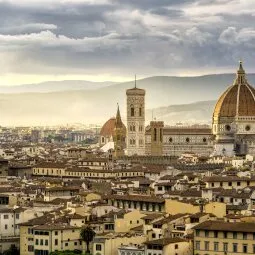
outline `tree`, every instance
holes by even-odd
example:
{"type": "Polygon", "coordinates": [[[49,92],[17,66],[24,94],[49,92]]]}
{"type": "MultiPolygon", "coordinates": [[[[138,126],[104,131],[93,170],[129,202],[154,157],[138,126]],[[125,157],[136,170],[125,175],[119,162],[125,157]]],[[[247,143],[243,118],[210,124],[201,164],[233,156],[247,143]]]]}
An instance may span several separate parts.
{"type": "Polygon", "coordinates": [[[90,254],[89,245],[92,242],[95,235],[95,233],[92,228],[88,225],[86,226],[85,227],[81,229],[80,236],[82,240],[86,243],[86,247],[87,247],[86,253],[90,254]]]}
{"type": "Polygon", "coordinates": [[[3,255],[19,255],[20,253],[18,249],[15,245],[11,245],[9,249],[3,252],[3,255]]]}

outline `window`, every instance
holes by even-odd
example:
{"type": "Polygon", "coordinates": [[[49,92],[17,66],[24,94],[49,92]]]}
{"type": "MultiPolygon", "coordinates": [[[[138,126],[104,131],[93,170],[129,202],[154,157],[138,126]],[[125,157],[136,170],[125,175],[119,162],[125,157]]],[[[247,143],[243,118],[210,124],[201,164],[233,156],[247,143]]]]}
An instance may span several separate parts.
{"type": "Polygon", "coordinates": [[[178,244],[175,244],[175,249],[178,249],[178,244]]]}
{"type": "Polygon", "coordinates": [[[158,129],[154,128],[154,141],[157,141],[157,130],[158,129]]]}
{"type": "Polygon", "coordinates": [[[228,251],[228,243],[223,243],[223,251],[226,252],[228,251]]]}
{"type": "Polygon", "coordinates": [[[199,236],[200,234],[200,230],[197,229],[196,232],[196,236],[199,236]]]}
{"type": "Polygon", "coordinates": [[[152,238],[156,238],[156,234],[154,233],[152,233],[152,238]]]}
{"type": "Polygon", "coordinates": [[[43,245],[43,239],[40,239],[40,245],[43,245]]]}
{"type": "Polygon", "coordinates": [[[140,106],[139,111],[139,115],[141,118],[142,114],[142,108],[140,106]]]}
{"type": "Polygon", "coordinates": [[[39,240],[37,238],[35,244],[38,245],[39,244],[39,240]]]}
{"type": "Polygon", "coordinates": [[[4,215],[4,219],[9,219],[9,215],[4,215]]]}
{"type": "Polygon", "coordinates": [[[96,251],[101,251],[102,249],[101,244],[96,244],[96,251]]]}
{"type": "Polygon", "coordinates": [[[205,237],[209,237],[209,231],[205,231],[205,237]]]}
{"type": "Polygon", "coordinates": [[[237,233],[235,231],[233,234],[233,239],[237,239],[237,233]]]}
{"type": "Polygon", "coordinates": [[[228,186],[232,186],[232,182],[228,182],[228,186]]]}
{"type": "Polygon", "coordinates": [[[65,243],[65,246],[68,246],[68,243],[65,243]]]}
{"type": "Polygon", "coordinates": [[[33,252],[34,250],[34,246],[32,245],[28,245],[28,252],[33,252]]]}
{"type": "Polygon", "coordinates": [[[211,186],[214,187],[214,183],[212,182],[211,186]]]}
{"type": "Polygon", "coordinates": [[[224,237],[224,238],[228,238],[228,232],[223,232],[224,234],[223,233],[224,237]]]}
{"type": "Polygon", "coordinates": [[[135,115],[134,106],[132,104],[130,109],[131,111],[131,116],[133,117],[135,115]]]}
{"type": "Polygon", "coordinates": [[[8,228],[8,225],[6,223],[5,225],[5,230],[9,229],[8,228]]]}
{"type": "Polygon", "coordinates": [[[219,247],[219,243],[218,242],[214,242],[214,251],[218,251],[219,247]]]}
{"type": "Polygon", "coordinates": [[[45,241],[45,245],[48,246],[48,240],[46,239],[45,241]]]}
{"type": "Polygon", "coordinates": [[[196,250],[200,250],[200,241],[196,241],[195,244],[195,246],[196,250]]]}
{"type": "Polygon", "coordinates": [[[77,242],[74,242],[74,245],[77,246],[77,242]]]}
{"type": "Polygon", "coordinates": [[[243,244],[243,253],[247,253],[248,251],[248,245],[247,244],[243,244]]]}
{"type": "Polygon", "coordinates": [[[237,186],[240,186],[241,184],[239,180],[237,183],[237,186]]]}
{"type": "Polygon", "coordinates": [[[21,217],[19,217],[20,215],[18,213],[15,215],[17,220],[18,219],[21,217]]]}
{"type": "Polygon", "coordinates": [[[247,240],[247,233],[243,233],[243,239],[246,240],[247,240]]]}
{"type": "Polygon", "coordinates": [[[218,238],[218,231],[214,231],[214,238],[218,238]]]}
{"type": "Polygon", "coordinates": [[[55,239],[55,245],[58,245],[58,239],[55,239]]]}
{"type": "Polygon", "coordinates": [[[253,254],[255,254],[255,245],[253,245],[253,254]]]}
{"type": "Polygon", "coordinates": [[[238,252],[238,244],[237,243],[233,243],[233,252],[238,252]]]}
{"type": "Polygon", "coordinates": [[[209,241],[205,241],[205,250],[208,251],[209,251],[209,241]]]}
{"type": "Polygon", "coordinates": [[[55,235],[58,235],[58,231],[55,231],[55,235]]]}

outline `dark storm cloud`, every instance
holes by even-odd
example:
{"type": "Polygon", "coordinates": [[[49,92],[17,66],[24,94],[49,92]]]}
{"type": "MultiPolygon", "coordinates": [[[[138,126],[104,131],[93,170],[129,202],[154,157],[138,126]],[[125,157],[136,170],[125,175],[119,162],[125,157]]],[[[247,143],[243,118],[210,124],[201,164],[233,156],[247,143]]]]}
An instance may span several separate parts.
{"type": "Polygon", "coordinates": [[[210,69],[221,66],[224,73],[224,66],[228,67],[240,58],[244,58],[248,66],[252,67],[254,55],[255,35],[255,24],[254,20],[255,3],[224,0],[142,0],[68,1],[57,0],[53,1],[40,1],[24,0],[0,1],[0,56],[6,60],[0,67],[1,73],[9,71],[21,73],[45,73],[49,74],[62,73],[96,73],[105,72],[122,74],[126,75],[136,71],[142,74],[163,73],[167,71],[210,69]]]}

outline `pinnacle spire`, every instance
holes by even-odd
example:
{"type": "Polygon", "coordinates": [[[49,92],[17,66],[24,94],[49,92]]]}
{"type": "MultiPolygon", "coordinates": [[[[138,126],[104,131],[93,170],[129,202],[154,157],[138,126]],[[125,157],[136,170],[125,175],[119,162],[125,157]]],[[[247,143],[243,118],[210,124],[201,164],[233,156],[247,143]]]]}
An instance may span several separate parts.
{"type": "Polygon", "coordinates": [[[246,80],[245,73],[245,71],[243,67],[243,63],[240,59],[239,64],[239,69],[237,71],[237,76],[235,82],[237,84],[244,84],[246,80]]]}
{"type": "Polygon", "coordinates": [[[242,72],[245,73],[244,69],[243,68],[243,63],[241,59],[239,62],[239,68],[238,72],[242,72]]]}
{"type": "Polygon", "coordinates": [[[117,102],[117,106],[116,121],[116,127],[122,127],[122,122],[119,108],[119,104],[117,102]]]}

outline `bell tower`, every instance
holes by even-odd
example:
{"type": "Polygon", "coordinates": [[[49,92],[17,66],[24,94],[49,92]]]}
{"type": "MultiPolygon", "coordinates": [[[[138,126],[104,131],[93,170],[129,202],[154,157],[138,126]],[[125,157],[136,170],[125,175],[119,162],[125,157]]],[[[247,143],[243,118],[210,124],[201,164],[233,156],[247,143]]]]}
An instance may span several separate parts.
{"type": "Polygon", "coordinates": [[[126,90],[127,102],[127,152],[128,156],[137,155],[144,155],[145,153],[145,91],[146,90],[137,88],[136,83],[136,77],[135,80],[135,84],[134,88],[126,90]]]}

